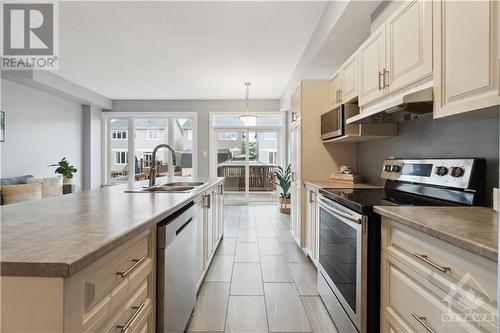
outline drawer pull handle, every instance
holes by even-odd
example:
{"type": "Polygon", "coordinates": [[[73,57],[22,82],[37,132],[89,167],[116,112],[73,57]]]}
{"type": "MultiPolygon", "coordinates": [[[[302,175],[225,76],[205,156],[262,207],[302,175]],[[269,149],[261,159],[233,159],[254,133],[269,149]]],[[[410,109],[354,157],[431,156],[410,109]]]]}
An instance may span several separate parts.
{"type": "Polygon", "coordinates": [[[133,310],[135,310],[131,317],[130,318],[125,324],[126,325],[118,325],[115,327],[121,330],[119,331],[123,333],[125,332],[129,329],[132,324],[137,317],[145,306],[146,304],[145,300],[139,307],[132,307],[133,310]]]}
{"type": "Polygon", "coordinates": [[[426,317],[423,317],[418,315],[414,313],[412,313],[412,315],[426,330],[430,333],[435,333],[435,332],[426,322],[426,317]]]}
{"type": "Polygon", "coordinates": [[[117,272],[116,274],[122,277],[123,278],[125,277],[137,267],[143,262],[145,261],[147,257],[145,256],[140,259],[135,259],[133,260],[134,264],[133,265],[123,272],[117,272]]]}
{"type": "Polygon", "coordinates": [[[427,255],[423,254],[413,253],[414,256],[433,267],[439,270],[444,273],[446,273],[452,269],[449,267],[444,267],[437,264],[430,260],[427,255]]]}

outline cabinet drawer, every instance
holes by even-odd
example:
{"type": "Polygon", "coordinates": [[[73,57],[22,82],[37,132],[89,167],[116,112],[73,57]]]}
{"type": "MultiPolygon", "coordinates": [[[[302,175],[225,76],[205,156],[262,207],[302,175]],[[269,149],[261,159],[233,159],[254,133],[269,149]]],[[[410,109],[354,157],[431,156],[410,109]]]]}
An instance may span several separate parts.
{"type": "Polygon", "coordinates": [[[464,302],[469,306],[476,308],[478,304],[471,304],[470,293],[477,294],[483,300],[479,306],[481,313],[497,313],[497,264],[491,261],[423,233],[383,218],[382,223],[382,250],[391,255],[432,283],[446,292],[451,292],[455,298],[464,302]]]}
{"type": "Polygon", "coordinates": [[[393,330],[407,332],[439,332],[443,333],[450,332],[456,333],[465,332],[496,332],[497,328],[494,323],[482,321],[482,316],[465,305],[457,301],[447,293],[427,281],[421,276],[385,253],[382,253],[382,316],[387,316],[389,321],[397,324],[391,325],[382,320],[382,329],[388,331],[393,330]]]}
{"type": "Polygon", "coordinates": [[[98,327],[109,320],[112,315],[127,302],[138,287],[145,282],[151,290],[153,265],[153,241],[151,233],[148,231],[104,256],[72,277],[69,282],[70,306],[70,326],[71,332],[81,332],[86,331],[93,327],[98,327]]]}
{"type": "Polygon", "coordinates": [[[149,296],[149,287],[146,281],[145,281],[139,288],[112,319],[100,328],[96,330],[91,329],[91,332],[107,332],[111,333],[126,332],[140,332],[151,313],[152,302],[149,296]]]}

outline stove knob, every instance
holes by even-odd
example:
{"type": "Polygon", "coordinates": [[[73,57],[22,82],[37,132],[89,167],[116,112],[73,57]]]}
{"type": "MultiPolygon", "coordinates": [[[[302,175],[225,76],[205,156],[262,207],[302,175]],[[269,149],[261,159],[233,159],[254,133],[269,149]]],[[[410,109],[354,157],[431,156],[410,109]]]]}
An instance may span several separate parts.
{"type": "Polygon", "coordinates": [[[398,173],[400,171],[400,167],[397,165],[393,165],[391,169],[392,172],[398,173]]]}
{"type": "Polygon", "coordinates": [[[385,173],[386,172],[390,172],[391,170],[391,166],[389,165],[385,165],[384,168],[385,173]]]}
{"type": "Polygon", "coordinates": [[[451,176],[456,178],[461,177],[464,175],[464,169],[460,167],[452,167],[451,172],[451,176]]]}
{"type": "Polygon", "coordinates": [[[447,174],[448,173],[448,169],[445,167],[443,166],[439,166],[435,168],[435,174],[437,174],[439,176],[443,176],[447,174]]]}

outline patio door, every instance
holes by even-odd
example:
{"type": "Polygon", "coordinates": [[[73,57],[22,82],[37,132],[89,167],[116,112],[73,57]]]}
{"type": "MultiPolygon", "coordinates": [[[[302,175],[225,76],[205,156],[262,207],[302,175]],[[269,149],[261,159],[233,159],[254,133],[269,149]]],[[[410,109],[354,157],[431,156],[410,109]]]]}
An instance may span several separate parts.
{"type": "Polygon", "coordinates": [[[276,203],[278,195],[278,190],[276,186],[275,171],[281,160],[281,143],[280,131],[276,129],[238,128],[214,129],[214,150],[217,176],[225,178],[225,201],[231,203],[263,202],[276,203]]]}

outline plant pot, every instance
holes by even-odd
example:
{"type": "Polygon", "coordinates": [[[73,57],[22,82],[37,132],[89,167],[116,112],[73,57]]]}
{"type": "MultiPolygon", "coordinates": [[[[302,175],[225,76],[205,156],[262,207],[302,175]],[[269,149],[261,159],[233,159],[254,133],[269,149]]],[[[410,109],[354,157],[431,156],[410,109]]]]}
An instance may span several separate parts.
{"type": "Polygon", "coordinates": [[[280,210],[280,212],[286,214],[290,214],[291,206],[291,199],[289,198],[279,198],[280,210]]]}
{"type": "Polygon", "coordinates": [[[74,176],[73,178],[69,178],[65,177],[63,179],[63,184],[67,184],[71,185],[75,184],[75,180],[74,176]]]}

